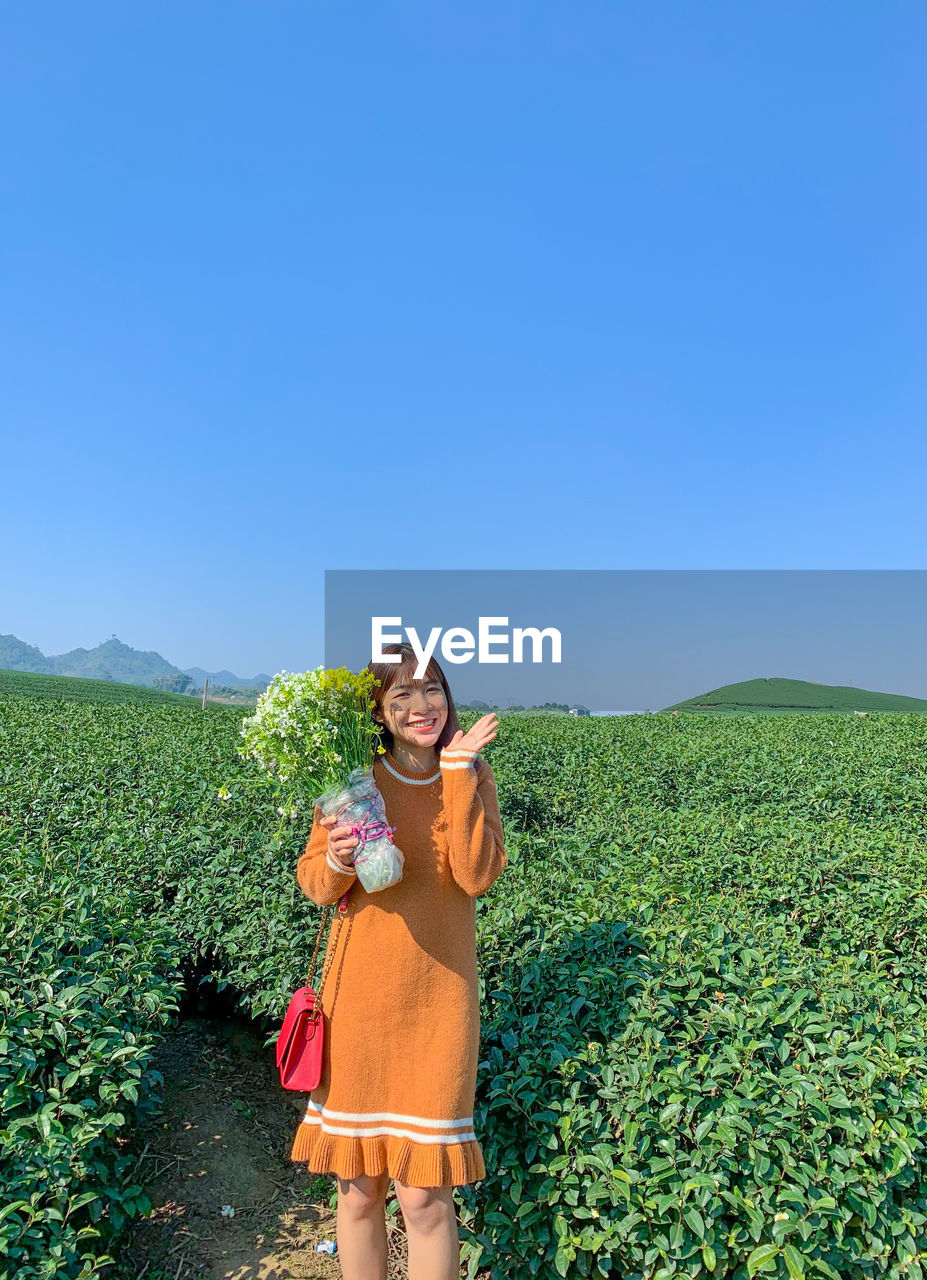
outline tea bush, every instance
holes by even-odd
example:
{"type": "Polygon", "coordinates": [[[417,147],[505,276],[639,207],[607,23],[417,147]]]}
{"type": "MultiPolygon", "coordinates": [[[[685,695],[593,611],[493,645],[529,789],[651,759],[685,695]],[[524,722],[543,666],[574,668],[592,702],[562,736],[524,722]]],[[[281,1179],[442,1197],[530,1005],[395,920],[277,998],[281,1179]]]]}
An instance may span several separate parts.
{"type": "MultiPolygon", "coordinates": [[[[457,1191],[465,1263],[470,1277],[620,1276],[632,1280],[709,1276],[920,1276],[927,1239],[925,996],[927,722],[917,715],[774,717],[644,716],[616,719],[506,718],[486,754],[497,774],[510,866],[478,907],[482,1047],[475,1115],[488,1178],[457,1191]]],[[[227,985],[272,1041],[292,990],[301,983],[318,911],[297,889],[294,870],[306,833],[284,826],[265,790],[233,757],[242,710],[177,703],[85,702],[5,695],[0,687],[0,847],[8,873],[0,886],[0,1183],[0,1280],[103,1275],[126,1222],[150,1207],[119,1150],[125,1132],[160,1102],[150,1054],[172,1019],[185,980],[227,985]]]]}

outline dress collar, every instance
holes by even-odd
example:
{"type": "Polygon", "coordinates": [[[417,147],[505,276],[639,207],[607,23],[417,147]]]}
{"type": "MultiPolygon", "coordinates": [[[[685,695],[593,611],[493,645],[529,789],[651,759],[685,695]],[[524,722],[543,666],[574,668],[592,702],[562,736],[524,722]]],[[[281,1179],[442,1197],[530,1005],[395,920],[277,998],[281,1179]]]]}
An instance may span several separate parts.
{"type": "Polygon", "coordinates": [[[391,775],[404,782],[422,786],[441,780],[440,766],[436,763],[434,772],[430,775],[424,772],[411,770],[398,763],[391,752],[387,751],[387,753],[378,757],[380,763],[391,775]]]}

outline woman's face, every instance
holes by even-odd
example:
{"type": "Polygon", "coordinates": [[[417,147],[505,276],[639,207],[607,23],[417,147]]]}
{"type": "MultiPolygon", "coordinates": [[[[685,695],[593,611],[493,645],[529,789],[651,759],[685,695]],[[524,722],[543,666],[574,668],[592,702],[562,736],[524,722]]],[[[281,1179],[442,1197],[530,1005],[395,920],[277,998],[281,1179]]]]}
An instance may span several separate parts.
{"type": "Polygon", "coordinates": [[[381,708],[384,722],[395,738],[411,745],[434,746],[447,721],[448,706],[442,685],[437,681],[412,681],[400,676],[400,681],[388,689],[383,697],[381,708]]]}

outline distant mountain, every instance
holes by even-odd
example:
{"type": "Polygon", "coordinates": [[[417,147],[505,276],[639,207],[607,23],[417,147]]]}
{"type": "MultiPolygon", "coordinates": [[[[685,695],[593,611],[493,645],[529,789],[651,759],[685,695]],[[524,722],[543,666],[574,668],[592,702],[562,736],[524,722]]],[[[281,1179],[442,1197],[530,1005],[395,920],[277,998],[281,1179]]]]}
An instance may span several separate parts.
{"type": "Polygon", "coordinates": [[[9,635],[0,635],[0,669],[47,674],[53,674],[54,669],[38,648],[28,644],[9,633],[9,635]]]}
{"type": "Polygon", "coordinates": [[[666,712],[684,712],[721,715],[748,712],[759,714],[816,713],[845,713],[878,711],[927,714],[927,700],[906,696],[783,678],[763,678],[728,685],[662,709],[666,712]]]}
{"type": "Polygon", "coordinates": [[[64,654],[47,658],[54,674],[108,680],[124,683],[151,685],[162,678],[171,680],[182,673],[155,651],[137,651],[114,637],[90,650],[79,648],[64,654]]]}
{"type": "Polygon", "coordinates": [[[216,672],[208,672],[201,668],[186,668],[183,672],[191,677],[195,685],[202,688],[207,677],[211,685],[244,688],[258,688],[263,690],[270,684],[272,677],[264,674],[260,674],[251,678],[239,677],[227,670],[216,672]]]}
{"type": "Polygon", "coordinates": [[[182,694],[193,686],[201,687],[207,675],[212,688],[222,686],[232,689],[267,689],[271,676],[235,676],[229,671],[205,671],[200,667],[190,667],[185,671],[175,667],[153,650],[133,649],[115,636],[92,649],[74,649],[48,657],[39,649],[14,635],[0,636],[0,671],[31,671],[43,676],[80,676],[88,680],[112,680],[121,685],[145,685],[182,694]]]}
{"type": "Polygon", "coordinates": [[[46,656],[37,648],[10,634],[0,636],[0,669],[101,680],[152,687],[182,693],[194,683],[202,686],[204,676],[209,675],[211,685],[247,688],[262,688],[271,682],[265,675],[243,680],[229,672],[209,673],[197,668],[184,672],[172,665],[157,652],[136,650],[114,637],[92,649],[79,648],[60,655],[46,656]]]}
{"type": "Polygon", "coordinates": [[[44,674],[80,677],[151,686],[159,683],[163,686],[183,679],[183,673],[154,651],[145,652],[134,650],[114,637],[90,650],[79,648],[61,655],[45,656],[37,647],[29,645],[12,635],[2,635],[0,639],[0,668],[44,674]]]}

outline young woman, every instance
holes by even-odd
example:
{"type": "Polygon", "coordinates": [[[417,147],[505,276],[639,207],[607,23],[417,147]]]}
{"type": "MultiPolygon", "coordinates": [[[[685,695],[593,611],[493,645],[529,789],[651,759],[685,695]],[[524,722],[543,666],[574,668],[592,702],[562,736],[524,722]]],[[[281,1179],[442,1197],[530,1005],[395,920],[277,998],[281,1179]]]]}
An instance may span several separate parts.
{"type": "Polygon", "coordinates": [[[404,855],[402,881],[370,895],[364,890],[352,865],[358,839],[316,807],[313,829],[296,871],[301,888],[318,905],[328,905],[351,891],[321,998],[324,1024],[323,1072],[295,1138],[290,1155],[316,1173],[334,1173],[338,1181],[337,1242],[344,1280],[387,1280],[385,1201],[392,1177],[408,1236],[410,1280],[457,1280],[461,1263],[453,1188],[483,1179],[486,1171],[473,1120],[480,1027],[475,934],[475,899],[489,890],[507,863],[493,771],[477,754],[496,736],[497,719],[489,713],[463,734],[445,676],[433,658],[421,680],[413,679],[417,659],[410,645],[388,645],[383,652],[400,654],[400,662],[369,665],[379,682],[373,714],[387,750],[374,763],[374,778],[383,796],[394,842],[404,855]]]}

